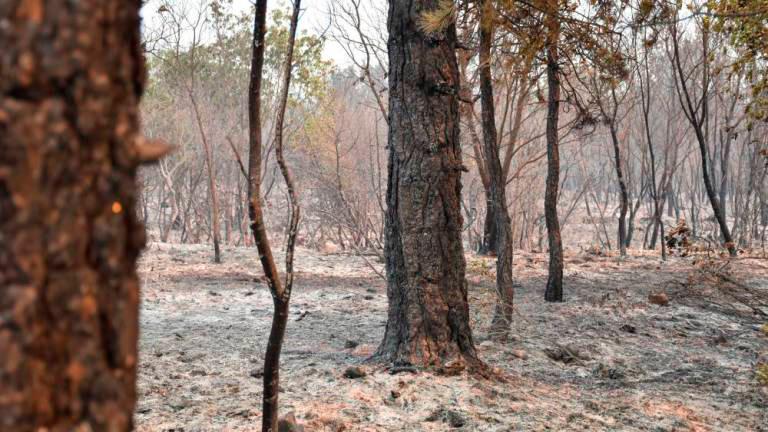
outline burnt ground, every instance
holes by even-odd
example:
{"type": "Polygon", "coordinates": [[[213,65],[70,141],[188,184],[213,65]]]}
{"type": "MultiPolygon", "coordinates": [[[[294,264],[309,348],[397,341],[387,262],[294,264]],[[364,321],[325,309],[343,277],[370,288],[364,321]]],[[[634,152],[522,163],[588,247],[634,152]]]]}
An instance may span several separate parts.
{"type": "MultiPolygon", "coordinates": [[[[491,260],[468,256],[471,310],[480,356],[506,380],[474,378],[465,374],[449,377],[426,372],[391,374],[381,366],[364,363],[383,335],[386,316],[385,285],[359,256],[323,255],[302,248],[297,254],[297,282],[283,355],[281,413],[294,412],[307,431],[536,431],[540,430],[637,431],[768,431],[768,391],[757,382],[756,366],[768,356],[768,336],[760,328],[767,321],[726,298],[704,298],[706,281],[687,281],[701,258],[673,258],[667,263],[635,250],[628,260],[580,254],[566,256],[566,304],[547,304],[542,300],[547,261],[544,254],[516,255],[516,315],[509,342],[493,342],[487,335],[493,304],[491,260]],[[650,304],[648,293],[664,290],[671,298],[668,307],[650,304]],[[354,380],[343,376],[346,367],[360,365],[368,375],[354,380]]],[[[154,243],[145,251],[140,268],[143,281],[138,404],[136,418],[138,431],[254,431],[260,429],[261,379],[259,375],[271,317],[271,298],[263,281],[255,250],[243,248],[224,248],[224,264],[212,264],[209,247],[154,243]]],[[[768,260],[743,257],[730,263],[731,276],[757,292],[768,291],[768,260]]]]}

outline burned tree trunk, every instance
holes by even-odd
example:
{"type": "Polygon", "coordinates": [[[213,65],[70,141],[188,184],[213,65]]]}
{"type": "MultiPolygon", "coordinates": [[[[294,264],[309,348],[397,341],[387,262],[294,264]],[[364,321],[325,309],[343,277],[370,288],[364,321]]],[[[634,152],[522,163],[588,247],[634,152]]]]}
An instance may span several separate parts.
{"type": "MultiPolygon", "coordinates": [[[[472,147],[475,158],[478,162],[478,173],[480,177],[485,199],[485,211],[482,236],[479,240],[477,251],[478,254],[488,256],[496,254],[497,235],[495,219],[491,196],[490,180],[485,165],[484,161],[486,157],[483,142],[478,135],[475,129],[474,120],[474,104],[463,104],[463,115],[465,116],[470,135],[472,139],[472,147]]],[[[468,63],[468,55],[460,59],[460,77],[466,77],[465,71],[468,63]]]]}
{"type": "Polygon", "coordinates": [[[703,75],[701,94],[696,101],[689,90],[690,82],[689,76],[683,69],[679,49],[678,31],[676,25],[670,26],[673,52],[672,59],[673,64],[676,90],[684,115],[692,127],[700,150],[701,163],[706,194],[710,202],[713,214],[718,225],[725,247],[731,256],[737,256],[737,250],[729,229],[721,203],[712,180],[709,165],[710,157],[708,151],[708,141],[703,129],[709,112],[709,91],[711,84],[709,79],[710,57],[708,32],[704,31],[702,35],[702,61],[703,75]]]}
{"type": "Polygon", "coordinates": [[[481,98],[483,140],[485,157],[484,161],[489,179],[489,188],[488,211],[492,216],[496,242],[494,251],[497,258],[496,288],[498,297],[493,322],[493,329],[501,338],[505,337],[512,319],[513,311],[513,242],[511,228],[511,220],[507,209],[505,180],[503,176],[496,130],[491,62],[491,56],[493,33],[493,7],[490,0],[485,0],[481,5],[481,14],[479,56],[479,67],[481,98]]]}
{"type": "Polygon", "coordinates": [[[139,285],[135,263],[144,243],[144,230],[136,215],[136,173],[138,164],[159,157],[165,148],[139,138],[137,106],[144,87],[144,65],[139,32],[139,1],[82,0],[77,2],[9,1],[0,2],[0,142],[0,380],[0,431],[132,430],[136,393],[139,285]]]}
{"type": "Polygon", "coordinates": [[[389,152],[385,250],[388,285],[388,320],[384,337],[375,357],[388,362],[426,366],[439,366],[457,360],[473,364],[478,363],[469,322],[464,254],[461,238],[462,219],[460,211],[461,173],[463,169],[459,136],[459,71],[456,56],[456,31],[452,22],[431,34],[426,34],[420,27],[421,16],[427,9],[437,7],[437,0],[391,0],[389,7],[388,27],[389,31],[389,152]]]}
{"type": "Polygon", "coordinates": [[[486,198],[486,211],[483,226],[483,235],[478,252],[481,255],[491,255],[495,254],[498,247],[498,233],[496,220],[496,216],[492,199],[487,199],[493,195],[489,184],[487,188],[484,190],[486,198]]]}
{"type": "Polygon", "coordinates": [[[558,44],[560,26],[557,20],[557,1],[549,0],[546,22],[547,28],[547,40],[546,44],[548,93],[546,133],[548,170],[547,174],[545,196],[545,221],[548,233],[549,247],[549,271],[545,294],[545,300],[551,302],[563,302],[563,256],[562,243],[557,208],[560,166],[559,157],[559,145],[558,128],[560,97],[560,88],[558,44]]]}
{"type": "Polygon", "coordinates": [[[618,227],[618,242],[620,250],[620,255],[624,258],[627,254],[627,248],[628,246],[626,220],[629,207],[629,199],[628,190],[623,173],[622,164],[622,160],[620,152],[620,144],[615,125],[615,112],[609,127],[614,154],[614,164],[620,189],[620,211],[618,227]]]}
{"type": "Polygon", "coordinates": [[[249,156],[248,179],[249,216],[251,223],[251,228],[274,305],[273,318],[265,356],[263,384],[263,399],[262,432],[276,432],[278,428],[278,409],[280,356],[288,319],[289,305],[294,280],[293,261],[299,218],[299,210],[298,199],[291,173],[286,164],[283,155],[283,128],[293,65],[293,55],[300,10],[300,0],[294,0],[286,56],[284,60],[281,78],[281,88],[275,126],[275,148],[276,158],[287,187],[290,201],[290,210],[285,262],[285,281],[281,280],[274,259],[264,220],[261,202],[262,131],[261,122],[261,93],[265,47],[267,0],[257,0],[255,11],[249,91],[249,156]]]}

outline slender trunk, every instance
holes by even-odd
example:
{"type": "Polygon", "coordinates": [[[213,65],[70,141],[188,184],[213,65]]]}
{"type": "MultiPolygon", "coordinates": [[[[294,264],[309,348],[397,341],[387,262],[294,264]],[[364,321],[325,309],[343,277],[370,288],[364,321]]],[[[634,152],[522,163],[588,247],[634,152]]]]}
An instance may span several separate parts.
{"type": "Polygon", "coordinates": [[[132,431],[136,396],[139,290],[136,261],[145,243],[145,231],[137,216],[137,167],[142,163],[158,159],[168,148],[139,136],[138,105],[146,79],[140,37],[140,1],[83,0],[72,2],[2,2],[0,9],[0,144],[0,406],[0,429],[7,431],[132,431]]]}
{"type": "Polygon", "coordinates": [[[268,285],[273,298],[274,312],[264,363],[263,402],[262,431],[267,432],[276,432],[278,420],[279,371],[280,355],[287,323],[290,297],[293,285],[293,259],[299,216],[298,199],[290,172],[283,157],[283,127],[293,62],[293,52],[300,9],[300,0],[294,0],[287,51],[283,66],[281,81],[281,91],[275,127],[275,146],[276,158],[287,186],[290,200],[290,212],[288,236],[285,261],[286,269],[284,282],[280,280],[264,222],[261,200],[262,146],[261,109],[260,101],[265,45],[267,0],[258,0],[256,4],[249,95],[249,214],[251,222],[251,228],[268,285]]]}
{"type": "Polygon", "coordinates": [[[716,220],[720,229],[721,237],[731,256],[736,256],[736,248],[722,210],[720,201],[714,188],[710,175],[708,165],[708,151],[707,146],[700,128],[696,127],[696,135],[700,150],[702,163],[702,168],[706,192],[716,220]]]}
{"type": "Polygon", "coordinates": [[[679,194],[680,186],[679,182],[677,186],[671,192],[673,196],[672,203],[674,210],[674,217],[676,221],[679,221],[681,217],[681,210],[679,194]]]}
{"type": "Polygon", "coordinates": [[[262,430],[266,432],[275,432],[278,417],[279,371],[279,360],[287,323],[289,303],[294,279],[293,264],[300,212],[298,197],[291,173],[285,161],[283,151],[283,141],[284,121],[289,93],[293,64],[293,55],[300,10],[301,0],[293,0],[293,14],[291,20],[287,50],[282,68],[281,91],[275,124],[275,157],[286,185],[289,198],[289,217],[287,239],[285,249],[285,280],[281,287],[278,278],[273,285],[274,314],[265,356],[264,373],[263,411],[262,430]]]}
{"type": "Polygon", "coordinates": [[[674,189],[670,188],[669,192],[667,195],[667,216],[671,218],[675,218],[674,207],[675,206],[674,189]]]}
{"type": "MultiPolygon", "coordinates": [[[[266,230],[261,203],[262,137],[260,101],[264,54],[264,43],[267,0],[258,0],[256,4],[254,26],[254,38],[252,48],[252,59],[250,75],[249,102],[249,189],[248,187],[250,227],[258,250],[261,264],[271,293],[282,291],[282,286],[266,230]]],[[[277,431],[277,397],[272,390],[273,384],[280,377],[275,371],[274,366],[279,363],[280,345],[276,346],[272,341],[281,341],[286,327],[281,325],[283,304],[282,297],[273,295],[274,313],[267,351],[269,355],[265,358],[263,431],[277,431]],[[266,377],[268,368],[270,377],[266,377]]]]}
{"type": "Polygon", "coordinates": [[[195,97],[193,88],[188,89],[190,99],[192,103],[194,112],[205,154],[205,161],[208,174],[209,186],[209,192],[211,204],[212,234],[214,249],[214,263],[221,263],[220,241],[219,214],[218,198],[216,186],[216,177],[212,151],[206,135],[201,116],[200,110],[195,97]]]}
{"type": "Polygon", "coordinates": [[[687,75],[683,70],[679,50],[679,44],[676,25],[673,25],[671,34],[674,52],[675,82],[679,99],[684,112],[695,133],[700,152],[705,189],[715,218],[720,229],[722,239],[731,256],[736,256],[736,246],[733,240],[718,197],[711,179],[707,139],[703,127],[708,117],[709,79],[709,48],[708,33],[705,29],[702,35],[703,56],[703,75],[702,94],[698,102],[694,102],[688,89],[687,75]]]}
{"type": "Polygon", "coordinates": [[[615,168],[620,189],[620,212],[618,228],[618,242],[620,250],[620,255],[625,258],[626,255],[627,243],[626,220],[629,204],[629,200],[626,182],[623,175],[622,162],[620,152],[620,145],[614,122],[610,123],[610,132],[614,153],[614,160],[615,168]]]}
{"type": "MultiPolygon", "coordinates": [[[[729,130],[726,134],[724,142],[722,143],[722,147],[720,165],[720,176],[719,199],[721,206],[721,210],[723,218],[727,219],[727,207],[729,171],[729,164],[732,141],[732,134],[729,130]]],[[[727,119],[730,119],[733,115],[729,115],[727,119]]]]}
{"type": "MultiPolygon", "coordinates": [[[[485,161],[486,156],[483,147],[483,141],[479,138],[475,127],[474,116],[474,104],[467,104],[462,106],[472,141],[472,146],[474,155],[477,162],[478,171],[483,189],[486,209],[484,217],[483,230],[477,251],[479,255],[491,255],[496,253],[497,245],[496,219],[493,210],[491,195],[490,180],[487,171],[485,161]]],[[[465,72],[467,65],[469,56],[465,56],[460,59],[460,66],[462,77],[466,76],[465,72]]]]}
{"type": "Polygon", "coordinates": [[[698,236],[698,228],[699,224],[700,212],[698,208],[698,204],[697,195],[693,190],[690,195],[691,199],[691,227],[693,236],[698,236]]]}
{"type": "Polygon", "coordinates": [[[389,4],[388,30],[389,80],[389,122],[388,147],[389,151],[385,248],[388,304],[388,319],[384,337],[376,353],[377,358],[391,363],[439,367],[453,361],[462,361],[474,366],[480,366],[470,328],[464,254],[461,238],[462,220],[460,204],[462,163],[459,133],[459,71],[456,55],[457,40],[454,22],[432,34],[425,34],[420,27],[421,15],[435,6],[433,0],[391,0],[389,4]]]}
{"type": "MultiPolygon", "coordinates": [[[[650,77],[650,73],[648,68],[647,47],[644,53],[644,61],[643,66],[645,73],[645,81],[643,81],[643,75],[639,75],[639,81],[641,93],[644,131],[650,159],[651,177],[651,192],[653,201],[654,235],[657,226],[662,226],[661,211],[657,181],[656,158],[652,138],[650,119],[651,98],[650,77]]],[[[666,244],[662,240],[661,249],[662,260],[666,261],[667,256],[666,249],[666,244]]],[[[671,121],[668,115],[666,131],[668,135],[671,121]]],[[[662,183],[664,180],[664,176],[662,176],[662,183]]],[[[648,232],[646,229],[646,238],[648,232]]]]}
{"type": "Polygon", "coordinates": [[[549,247],[549,269],[545,295],[545,300],[551,302],[563,302],[563,258],[562,243],[557,208],[560,166],[558,128],[560,97],[560,84],[558,58],[558,42],[560,29],[556,14],[557,0],[549,0],[546,22],[548,35],[546,44],[548,95],[546,132],[548,169],[547,174],[545,196],[545,219],[548,233],[549,247]]]}
{"type": "MultiPolygon", "coordinates": [[[[627,231],[626,244],[628,248],[631,247],[631,244],[634,237],[635,229],[635,225],[636,217],[643,201],[645,196],[645,190],[641,188],[640,195],[636,199],[634,205],[630,209],[628,221],[627,226],[627,231]]],[[[644,181],[644,178],[641,178],[641,181],[644,181]]]]}
{"type": "Polygon", "coordinates": [[[481,98],[483,139],[486,170],[488,174],[490,187],[489,212],[492,211],[496,236],[496,278],[497,302],[492,326],[501,338],[505,338],[512,320],[513,310],[513,241],[511,229],[511,222],[506,203],[506,189],[502,171],[495,119],[493,87],[491,68],[491,53],[493,37],[493,8],[491,0],[485,0],[481,6],[480,42],[479,47],[479,67],[481,98]]]}
{"type": "Polygon", "coordinates": [[[664,243],[664,233],[662,215],[663,215],[665,206],[667,202],[666,196],[668,192],[667,193],[666,189],[661,192],[661,196],[659,202],[659,207],[655,210],[652,236],[649,245],[649,249],[654,250],[659,237],[659,232],[661,232],[662,244],[664,243]]]}

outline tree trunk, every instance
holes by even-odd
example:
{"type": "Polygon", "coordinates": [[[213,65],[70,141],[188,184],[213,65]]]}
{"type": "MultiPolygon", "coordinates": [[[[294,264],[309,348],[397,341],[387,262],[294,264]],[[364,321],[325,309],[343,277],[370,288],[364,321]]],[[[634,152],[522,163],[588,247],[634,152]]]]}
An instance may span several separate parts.
{"type": "MultiPolygon", "coordinates": [[[[729,164],[732,141],[732,132],[729,130],[726,134],[725,140],[722,144],[723,148],[720,155],[720,176],[719,199],[723,218],[726,219],[728,214],[727,207],[728,191],[729,169],[729,164]]],[[[733,116],[731,115],[726,119],[729,120],[733,116]]]]}
{"type": "Polygon", "coordinates": [[[760,224],[764,226],[768,225],[768,188],[764,187],[758,187],[758,193],[760,205],[760,224]]]}
{"type": "Polygon", "coordinates": [[[659,201],[659,206],[657,210],[655,210],[654,215],[653,229],[651,239],[649,243],[649,249],[655,250],[657,240],[659,239],[659,232],[661,235],[661,239],[662,245],[664,242],[664,235],[665,237],[662,215],[663,215],[665,206],[668,200],[666,197],[669,192],[668,191],[666,186],[664,186],[664,190],[661,191],[661,195],[659,201]]]}
{"type": "Polygon", "coordinates": [[[737,251],[734,243],[719,199],[714,187],[710,174],[708,143],[704,133],[703,126],[708,114],[709,66],[709,45],[708,32],[703,32],[702,39],[703,74],[704,76],[701,94],[699,102],[693,102],[687,83],[687,74],[683,71],[679,51],[679,44],[676,26],[671,26],[672,43],[674,52],[673,58],[675,69],[676,88],[680,102],[687,119],[693,128],[700,151],[703,176],[706,192],[715,218],[720,229],[722,239],[731,256],[736,256],[737,251]]]}
{"type": "Polygon", "coordinates": [[[388,286],[388,319],[384,337],[376,353],[376,358],[397,364],[442,365],[457,359],[473,364],[479,363],[470,328],[464,255],[461,237],[462,219],[460,208],[462,162],[459,134],[459,72],[456,57],[456,31],[453,23],[433,34],[427,35],[419,28],[422,14],[437,5],[434,0],[391,0],[389,6],[389,125],[388,144],[389,152],[385,249],[388,286]]]}
{"type": "Polygon", "coordinates": [[[547,174],[545,196],[545,220],[548,232],[549,248],[549,271],[545,294],[545,300],[551,302],[563,302],[563,256],[561,236],[557,210],[560,165],[559,160],[559,145],[558,128],[560,97],[560,84],[558,58],[558,43],[560,28],[556,15],[557,9],[557,0],[548,0],[548,8],[546,22],[548,35],[546,45],[548,93],[546,134],[547,148],[547,174]]]}
{"type": "Polygon", "coordinates": [[[285,162],[283,155],[283,134],[284,120],[291,78],[295,40],[300,10],[300,0],[294,0],[286,55],[283,66],[278,108],[275,123],[275,149],[276,159],[286,184],[290,202],[288,230],[285,263],[285,282],[281,280],[275,262],[264,222],[261,200],[262,145],[261,108],[261,92],[265,47],[267,0],[258,0],[255,9],[252,55],[249,89],[249,162],[248,175],[249,217],[251,221],[251,228],[271,295],[274,308],[271,328],[265,355],[263,385],[263,395],[262,432],[277,432],[278,428],[279,365],[282,346],[287,325],[290,298],[294,281],[293,260],[299,217],[298,199],[290,171],[285,162]]]}
{"type": "MultiPolygon", "coordinates": [[[[472,141],[472,147],[477,164],[479,174],[483,188],[486,209],[484,217],[483,232],[476,252],[480,255],[488,256],[496,253],[497,238],[495,218],[491,201],[491,195],[490,180],[486,169],[485,158],[487,157],[483,148],[483,143],[478,136],[475,128],[474,119],[474,104],[466,104],[461,107],[463,111],[472,141]]],[[[460,77],[466,77],[465,72],[469,56],[466,55],[460,58],[460,77]]]]}
{"type": "MultiPolygon", "coordinates": [[[[663,205],[659,195],[659,186],[657,183],[657,174],[656,157],[652,137],[652,132],[650,120],[651,100],[652,97],[650,83],[650,75],[648,63],[648,48],[645,49],[643,67],[645,74],[638,74],[641,93],[644,131],[650,159],[651,177],[651,191],[653,202],[653,215],[654,237],[656,234],[656,227],[661,227],[663,235],[662,207],[663,205]],[[643,76],[645,76],[645,82],[643,82],[643,76]]],[[[661,257],[664,262],[667,258],[666,243],[662,238],[661,247],[661,257]]],[[[671,117],[667,115],[666,126],[667,141],[669,140],[669,136],[671,121],[671,117]]],[[[663,185],[666,179],[666,158],[665,161],[665,172],[662,176],[661,183],[663,185]]],[[[646,230],[645,236],[647,240],[648,231],[646,230]]]]}
{"type": "Polygon", "coordinates": [[[494,207],[492,201],[492,192],[490,186],[485,190],[486,202],[486,210],[483,227],[483,235],[478,252],[481,255],[490,255],[495,254],[498,247],[498,236],[496,220],[496,216],[494,212],[494,207]]]}
{"type": "Polygon", "coordinates": [[[728,249],[731,256],[736,256],[736,251],[735,244],[732,240],[730,231],[721,208],[720,202],[711,181],[707,165],[708,153],[706,144],[703,140],[703,134],[697,133],[702,162],[702,169],[706,191],[713,211],[714,216],[720,228],[721,237],[725,243],[725,247],[728,249]]]}
{"type": "Polygon", "coordinates": [[[199,108],[194,93],[194,89],[190,87],[188,90],[189,96],[192,103],[205,155],[205,161],[208,174],[208,182],[211,207],[211,227],[214,250],[214,263],[221,263],[219,218],[219,208],[216,184],[216,175],[212,149],[206,135],[199,108]]]}
{"type": "Polygon", "coordinates": [[[671,218],[675,217],[674,209],[675,203],[674,191],[673,187],[670,186],[669,192],[667,195],[667,216],[671,218]]]}
{"type": "Polygon", "coordinates": [[[692,191],[690,195],[691,201],[691,230],[694,237],[698,236],[698,230],[700,214],[700,210],[698,208],[698,201],[696,197],[696,192],[692,191]]]}
{"type": "MultiPolygon", "coordinates": [[[[270,292],[274,291],[274,283],[280,284],[280,279],[266,230],[261,202],[262,140],[261,113],[261,90],[265,45],[267,0],[258,0],[255,6],[255,13],[249,91],[249,146],[248,169],[248,195],[250,227],[259,255],[261,263],[270,292]]],[[[273,355],[265,359],[264,386],[266,390],[263,395],[264,406],[263,425],[276,431],[278,414],[277,409],[277,392],[270,394],[271,383],[279,380],[279,371],[271,367],[267,378],[267,361],[271,366],[279,363],[280,349],[275,350],[275,344],[270,344],[268,349],[273,355]]],[[[273,320],[269,340],[281,341],[284,334],[288,308],[286,303],[273,295],[274,311],[273,320]]]]}
{"type": "Polygon", "coordinates": [[[642,202],[644,198],[644,192],[642,189],[639,194],[641,195],[636,198],[634,206],[631,206],[628,219],[627,226],[627,231],[626,244],[628,248],[630,247],[634,237],[635,229],[635,223],[637,214],[641,206],[642,202]]]}
{"type": "Polygon", "coordinates": [[[505,338],[513,317],[513,242],[511,228],[511,220],[507,209],[505,181],[503,176],[495,122],[494,100],[491,67],[491,54],[493,34],[493,8],[491,0],[485,0],[481,6],[480,40],[479,49],[479,72],[481,96],[482,124],[486,171],[489,177],[490,195],[488,202],[488,211],[493,215],[496,243],[496,278],[497,302],[492,327],[494,332],[501,338],[505,338]]]}
{"type": "Polygon", "coordinates": [[[673,214],[672,216],[675,220],[679,222],[681,215],[680,197],[679,197],[681,186],[683,185],[679,182],[676,188],[674,185],[670,186],[670,193],[672,197],[670,204],[673,210],[673,214]]]}
{"type": "Polygon", "coordinates": [[[138,193],[136,183],[137,166],[160,156],[161,145],[148,142],[138,135],[138,103],[144,87],[145,74],[140,39],[139,1],[82,0],[75,2],[7,1],[0,5],[0,160],[0,358],[0,431],[132,430],[136,393],[139,287],[135,263],[145,241],[144,228],[137,219],[135,208],[138,193]]]}
{"type": "Polygon", "coordinates": [[[627,241],[626,220],[629,204],[629,200],[626,182],[624,178],[620,153],[620,145],[614,122],[615,122],[615,116],[610,126],[610,132],[614,153],[614,163],[620,190],[620,212],[618,228],[618,242],[620,250],[620,256],[626,257],[627,241]]]}

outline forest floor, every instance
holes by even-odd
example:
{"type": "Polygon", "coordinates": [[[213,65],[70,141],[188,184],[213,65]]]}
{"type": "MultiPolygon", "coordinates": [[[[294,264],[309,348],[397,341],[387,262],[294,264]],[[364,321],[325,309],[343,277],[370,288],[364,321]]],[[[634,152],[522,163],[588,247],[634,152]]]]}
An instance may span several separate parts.
{"type": "MultiPolygon", "coordinates": [[[[636,250],[628,260],[587,254],[566,254],[566,303],[549,305],[543,301],[547,257],[543,254],[518,253],[515,258],[516,314],[509,342],[490,341],[487,333],[493,307],[493,260],[468,255],[470,303],[475,337],[481,358],[506,378],[505,382],[466,376],[441,376],[428,372],[390,374],[384,367],[364,363],[383,336],[387,304],[385,283],[357,256],[325,255],[302,248],[297,253],[298,272],[283,355],[280,406],[282,413],[293,412],[306,431],[523,431],[554,430],[677,431],[768,431],[768,391],[757,382],[757,363],[768,360],[768,335],[761,330],[766,319],[734,303],[733,296],[743,298],[735,285],[724,288],[699,277],[702,258],[671,258],[667,263],[636,250]],[[649,303],[648,294],[662,291],[670,297],[668,307],[649,303]],[[349,366],[360,366],[367,375],[354,380],[343,376],[349,366]]],[[[224,248],[224,264],[212,264],[209,247],[152,243],[141,259],[142,292],[139,391],[136,419],[138,431],[255,431],[260,429],[261,387],[260,369],[270,324],[272,303],[254,249],[224,248]]],[[[768,292],[768,259],[742,257],[729,263],[730,280],[739,280],[754,293],[768,292]]]]}

